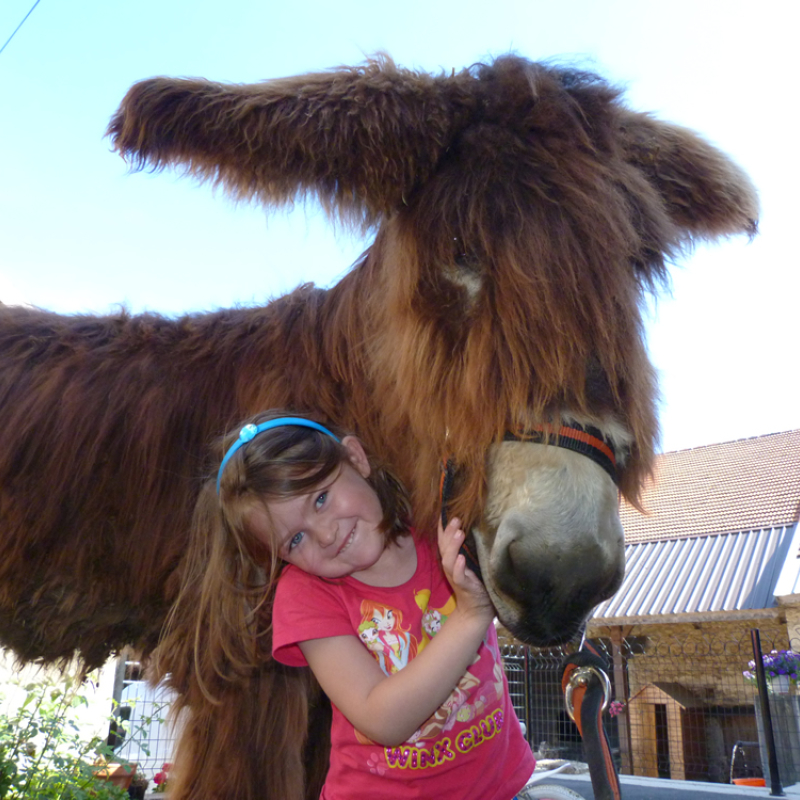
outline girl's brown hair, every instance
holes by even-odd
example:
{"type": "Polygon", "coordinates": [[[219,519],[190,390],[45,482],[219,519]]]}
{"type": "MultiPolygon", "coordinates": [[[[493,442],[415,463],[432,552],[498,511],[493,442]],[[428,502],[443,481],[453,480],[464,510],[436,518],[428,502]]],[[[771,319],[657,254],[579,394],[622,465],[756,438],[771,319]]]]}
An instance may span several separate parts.
{"type": "MultiPolygon", "coordinates": [[[[350,459],[341,440],[349,434],[336,425],[323,423],[338,439],[316,430],[295,425],[281,425],[258,434],[232,454],[219,478],[219,495],[216,488],[217,472],[206,479],[194,511],[190,544],[182,562],[180,588],[155,655],[158,673],[171,672],[173,681],[195,670],[204,696],[215,703],[225,684],[247,675],[271,658],[271,607],[274,588],[283,565],[274,548],[250,533],[247,526],[248,513],[257,505],[301,494],[320,484],[350,459]],[[194,634],[190,643],[182,633],[188,625],[194,634]]],[[[384,513],[381,526],[388,545],[410,530],[410,502],[405,488],[388,468],[368,453],[370,472],[366,480],[375,491],[384,513]]],[[[243,426],[289,416],[300,417],[319,422],[309,415],[275,408],[245,420],[216,442],[217,465],[236,441],[243,426]]]]}

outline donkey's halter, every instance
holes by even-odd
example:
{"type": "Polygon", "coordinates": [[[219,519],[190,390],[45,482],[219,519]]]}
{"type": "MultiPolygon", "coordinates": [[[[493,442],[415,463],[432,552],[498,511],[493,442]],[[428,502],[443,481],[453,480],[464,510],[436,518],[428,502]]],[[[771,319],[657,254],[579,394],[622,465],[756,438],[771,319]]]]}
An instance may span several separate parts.
{"type": "Polygon", "coordinates": [[[606,439],[600,430],[591,426],[581,426],[577,425],[553,427],[540,424],[531,426],[527,431],[515,433],[507,432],[503,440],[549,444],[553,444],[559,447],[583,454],[599,465],[609,475],[616,485],[618,481],[616,455],[613,445],[606,439]]]}
{"type": "MultiPolygon", "coordinates": [[[[618,480],[616,454],[613,446],[598,428],[576,425],[554,427],[541,424],[536,424],[524,431],[506,433],[503,441],[514,441],[544,444],[550,444],[585,455],[600,466],[609,475],[617,486],[618,480]]],[[[442,472],[440,482],[440,503],[442,527],[446,526],[448,518],[447,508],[451,497],[456,468],[453,458],[445,457],[442,461],[442,472]]],[[[482,580],[482,575],[477,556],[465,540],[460,552],[465,556],[468,567],[482,580]]]]}

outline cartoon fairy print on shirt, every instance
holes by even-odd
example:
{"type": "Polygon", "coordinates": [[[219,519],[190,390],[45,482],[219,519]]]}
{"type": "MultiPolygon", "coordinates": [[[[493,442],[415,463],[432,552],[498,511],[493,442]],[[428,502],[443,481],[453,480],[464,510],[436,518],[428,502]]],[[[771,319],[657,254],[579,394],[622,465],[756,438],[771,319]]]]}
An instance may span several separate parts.
{"type": "MultiPolygon", "coordinates": [[[[418,624],[422,637],[418,640],[410,631],[414,624],[405,627],[401,610],[376,601],[362,600],[360,605],[361,621],[357,629],[358,637],[376,660],[384,674],[391,675],[401,669],[433,639],[456,606],[455,597],[451,594],[441,607],[430,606],[431,592],[427,588],[414,593],[414,602],[421,613],[418,624]]],[[[453,736],[452,730],[458,722],[480,727],[496,711],[503,696],[503,680],[501,663],[494,663],[492,678],[482,680],[468,669],[455,688],[445,701],[412,735],[403,745],[411,752],[427,753],[436,741],[444,741],[441,736],[453,736]]],[[[355,738],[360,744],[371,745],[376,744],[354,727],[355,738]]],[[[491,648],[483,657],[491,658],[497,653],[491,648]]],[[[478,653],[471,666],[475,667],[482,658],[478,653]]],[[[475,671],[485,675],[486,667],[482,666],[475,671]]],[[[386,763],[380,767],[386,769],[386,763]]]]}
{"type": "Polygon", "coordinates": [[[373,654],[386,675],[394,674],[408,664],[409,660],[416,656],[418,649],[417,639],[409,633],[409,628],[403,626],[403,616],[400,610],[366,599],[361,602],[362,621],[358,628],[360,638],[373,654]]]}

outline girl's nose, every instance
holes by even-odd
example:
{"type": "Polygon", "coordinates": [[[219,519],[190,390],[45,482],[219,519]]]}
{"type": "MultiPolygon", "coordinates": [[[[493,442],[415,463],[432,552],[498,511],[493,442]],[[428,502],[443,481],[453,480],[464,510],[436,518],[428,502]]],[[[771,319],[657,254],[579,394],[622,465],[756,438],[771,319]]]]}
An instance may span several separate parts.
{"type": "Polygon", "coordinates": [[[320,547],[328,547],[336,541],[337,529],[335,524],[321,526],[317,533],[317,537],[320,547]]]}

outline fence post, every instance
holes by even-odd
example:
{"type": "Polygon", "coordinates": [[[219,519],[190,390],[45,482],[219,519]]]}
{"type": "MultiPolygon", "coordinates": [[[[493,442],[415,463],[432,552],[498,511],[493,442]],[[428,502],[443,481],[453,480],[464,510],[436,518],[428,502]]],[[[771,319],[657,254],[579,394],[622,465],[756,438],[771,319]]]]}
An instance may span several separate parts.
{"type": "Polygon", "coordinates": [[[533,698],[533,691],[530,660],[530,647],[526,645],[524,649],[524,662],[523,660],[524,674],[525,708],[527,717],[526,724],[526,738],[532,750],[534,749],[533,736],[534,705],[533,698]]]}
{"type": "Polygon", "coordinates": [[[765,675],[762,657],[760,638],[760,633],[758,629],[751,629],[751,635],[756,673],[756,678],[763,722],[765,741],[768,757],[771,787],[771,796],[785,796],[780,780],[775,743],[765,675]]]}

